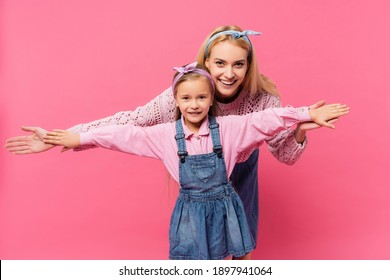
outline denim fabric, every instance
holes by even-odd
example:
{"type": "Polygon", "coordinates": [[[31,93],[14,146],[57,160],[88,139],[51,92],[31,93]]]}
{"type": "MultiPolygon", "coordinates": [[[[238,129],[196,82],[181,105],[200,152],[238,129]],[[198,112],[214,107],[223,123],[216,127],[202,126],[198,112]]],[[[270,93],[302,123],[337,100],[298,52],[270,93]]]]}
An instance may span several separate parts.
{"type": "Polygon", "coordinates": [[[255,245],[248,224],[244,208],[241,200],[227,179],[225,163],[221,150],[218,126],[214,117],[210,117],[210,129],[215,152],[209,154],[195,155],[186,155],[185,141],[180,119],[176,124],[177,133],[176,138],[180,157],[179,166],[180,192],[171,218],[169,234],[170,244],[170,259],[222,259],[229,255],[237,257],[243,256],[253,250],[255,245]]]}
{"type": "Polygon", "coordinates": [[[240,163],[236,164],[230,177],[231,182],[234,187],[237,191],[242,201],[244,206],[247,219],[253,239],[257,242],[258,231],[259,209],[258,186],[258,165],[259,151],[257,148],[250,156],[247,161],[240,163]]]}

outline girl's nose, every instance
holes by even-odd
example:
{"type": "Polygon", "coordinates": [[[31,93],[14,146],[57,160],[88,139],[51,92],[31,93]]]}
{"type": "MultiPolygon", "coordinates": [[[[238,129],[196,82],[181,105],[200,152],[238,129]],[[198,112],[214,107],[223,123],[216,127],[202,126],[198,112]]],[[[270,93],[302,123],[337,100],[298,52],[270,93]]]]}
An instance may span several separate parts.
{"type": "Polygon", "coordinates": [[[190,105],[191,105],[191,108],[197,108],[198,107],[198,103],[197,100],[193,100],[190,105]]]}

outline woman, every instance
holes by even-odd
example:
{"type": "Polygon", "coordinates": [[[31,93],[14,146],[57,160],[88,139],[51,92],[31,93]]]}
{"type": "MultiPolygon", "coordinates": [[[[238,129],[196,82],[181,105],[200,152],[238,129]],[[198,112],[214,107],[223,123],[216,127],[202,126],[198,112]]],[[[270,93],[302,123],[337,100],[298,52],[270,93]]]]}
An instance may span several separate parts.
{"type": "MultiPolygon", "coordinates": [[[[207,66],[215,83],[216,89],[215,97],[218,109],[216,115],[242,115],[272,107],[280,107],[280,99],[275,85],[266,77],[259,72],[255,52],[248,37],[250,35],[256,35],[260,33],[249,31],[244,31],[237,26],[221,26],[212,31],[201,46],[197,58],[198,64],[207,66]]],[[[133,111],[120,112],[112,116],[85,124],[76,125],[68,130],[78,133],[86,132],[102,126],[131,124],[141,126],[149,126],[161,123],[171,122],[175,121],[175,104],[171,87],[145,105],[137,108],[133,111]]],[[[252,148],[241,154],[239,161],[236,165],[230,178],[242,199],[253,239],[257,240],[258,216],[258,149],[252,148]]],[[[317,124],[309,122],[298,125],[295,130],[287,130],[280,132],[277,136],[266,139],[270,151],[278,160],[287,164],[293,164],[298,160],[305,147],[307,130],[318,128],[317,124]]],[[[43,152],[55,146],[43,143],[43,137],[47,131],[38,127],[22,127],[23,130],[31,132],[31,135],[14,137],[7,140],[6,149],[17,154],[25,154],[43,152]]],[[[317,108],[322,106],[325,102],[320,102],[311,107],[317,108]]],[[[80,146],[77,151],[93,147],[91,146],[80,146]]],[[[250,259],[250,254],[246,254],[242,259],[250,259]]]]}

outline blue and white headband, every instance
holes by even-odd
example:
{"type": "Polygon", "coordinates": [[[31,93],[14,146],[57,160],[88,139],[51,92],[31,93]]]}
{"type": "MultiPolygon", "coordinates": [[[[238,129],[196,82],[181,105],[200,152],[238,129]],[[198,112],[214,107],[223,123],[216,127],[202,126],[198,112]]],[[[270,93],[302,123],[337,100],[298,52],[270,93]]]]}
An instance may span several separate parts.
{"type": "Polygon", "coordinates": [[[172,89],[175,90],[177,82],[178,82],[180,78],[182,78],[185,74],[190,73],[197,73],[207,78],[210,82],[214,90],[215,86],[214,81],[210,74],[207,71],[196,67],[197,66],[197,62],[194,62],[187,65],[183,67],[174,67],[173,69],[178,72],[178,73],[174,79],[172,85],[172,89]]]}
{"type": "Polygon", "coordinates": [[[235,39],[243,38],[248,44],[249,45],[249,49],[250,51],[252,50],[252,46],[250,41],[248,37],[250,35],[261,35],[262,33],[250,30],[241,31],[231,30],[225,30],[227,31],[222,31],[217,33],[212,36],[211,36],[206,45],[205,52],[205,56],[208,52],[208,49],[211,43],[218,37],[222,35],[230,35],[235,39]]]}

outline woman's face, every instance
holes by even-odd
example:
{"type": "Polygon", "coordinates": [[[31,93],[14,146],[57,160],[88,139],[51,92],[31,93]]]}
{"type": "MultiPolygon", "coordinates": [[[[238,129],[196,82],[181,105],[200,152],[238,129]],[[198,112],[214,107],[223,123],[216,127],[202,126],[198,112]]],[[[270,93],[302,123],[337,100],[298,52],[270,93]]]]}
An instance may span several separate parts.
{"type": "Polygon", "coordinates": [[[224,102],[228,102],[234,99],[238,89],[244,80],[248,67],[249,67],[247,58],[249,53],[244,49],[228,41],[224,41],[216,44],[210,51],[210,56],[205,60],[205,65],[209,70],[211,75],[214,80],[216,88],[216,100],[224,102]]]}

